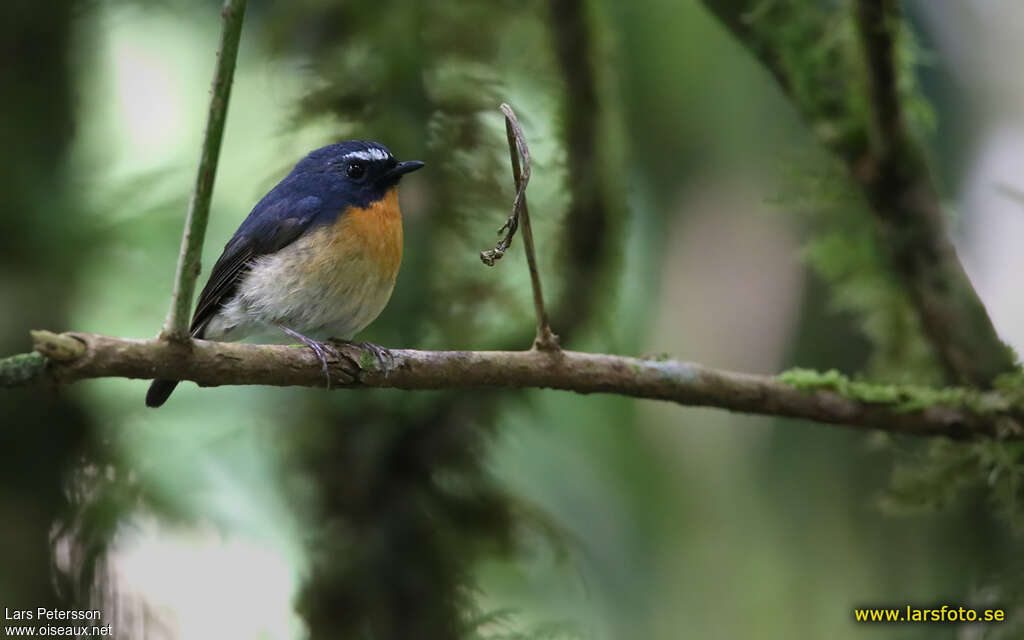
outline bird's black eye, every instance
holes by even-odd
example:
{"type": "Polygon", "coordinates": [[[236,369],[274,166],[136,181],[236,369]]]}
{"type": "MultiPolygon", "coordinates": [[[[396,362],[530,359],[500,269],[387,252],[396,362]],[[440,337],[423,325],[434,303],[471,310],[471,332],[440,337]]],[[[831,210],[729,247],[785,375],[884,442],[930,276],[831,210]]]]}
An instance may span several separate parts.
{"type": "Polygon", "coordinates": [[[348,177],[354,180],[359,180],[364,177],[366,170],[364,164],[360,162],[352,162],[347,166],[346,171],[348,177]]]}

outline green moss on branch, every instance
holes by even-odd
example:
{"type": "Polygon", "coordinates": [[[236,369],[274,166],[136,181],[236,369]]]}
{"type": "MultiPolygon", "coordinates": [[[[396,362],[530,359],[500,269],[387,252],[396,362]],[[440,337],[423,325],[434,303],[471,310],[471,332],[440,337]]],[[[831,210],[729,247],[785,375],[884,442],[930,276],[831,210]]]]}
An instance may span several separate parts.
{"type": "Polygon", "coordinates": [[[1021,374],[1014,374],[1003,382],[1004,388],[1001,393],[987,392],[967,387],[948,387],[940,388],[917,385],[879,383],[853,380],[834,369],[823,372],[795,367],[776,376],[782,382],[801,391],[827,390],[857,402],[890,406],[896,412],[912,412],[940,406],[964,410],[980,415],[988,415],[1015,410],[1024,410],[1024,388],[1021,381],[1021,374]]]}
{"type": "Polygon", "coordinates": [[[10,388],[26,386],[41,379],[44,375],[47,363],[47,359],[40,353],[34,351],[29,353],[19,354],[0,359],[0,388],[10,388]]]}

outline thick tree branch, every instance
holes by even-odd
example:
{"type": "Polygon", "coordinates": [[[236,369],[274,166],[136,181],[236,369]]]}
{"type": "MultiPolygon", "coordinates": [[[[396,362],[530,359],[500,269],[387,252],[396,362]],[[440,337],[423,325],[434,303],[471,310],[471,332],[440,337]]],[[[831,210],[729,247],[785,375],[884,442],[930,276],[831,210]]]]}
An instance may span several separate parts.
{"type": "MultiPolygon", "coordinates": [[[[984,306],[963,269],[945,229],[944,216],[927,164],[906,126],[898,83],[897,34],[902,27],[898,0],[856,0],[855,17],[861,42],[868,93],[869,119],[861,135],[848,134],[838,138],[823,139],[823,143],[845,163],[881,225],[881,240],[889,254],[891,266],[903,285],[921,321],[922,327],[949,379],[988,388],[998,375],[1015,370],[1012,354],[999,339],[984,306]]],[[[794,94],[794,75],[799,71],[787,69],[770,33],[758,33],[759,3],[749,0],[704,0],[709,9],[760,59],[811,124],[828,124],[837,114],[815,112],[820,105],[800,104],[800,96],[794,94]]],[[[804,84],[811,83],[824,79],[803,79],[804,84]]],[[[821,131],[833,131],[835,127],[821,126],[821,131]]]]}
{"type": "Polygon", "coordinates": [[[210,205],[240,39],[246,0],[226,0],[222,12],[223,23],[211,93],[207,122],[196,180],[188,208],[170,306],[161,336],[166,339],[181,341],[188,340],[192,300],[201,267],[201,255],[210,209],[210,205]]]}
{"type": "Polygon", "coordinates": [[[905,125],[898,87],[895,34],[900,28],[901,15],[898,0],[857,0],[857,21],[863,46],[868,82],[871,111],[869,156],[858,160],[848,159],[854,176],[861,184],[868,199],[883,225],[896,269],[920,315],[922,323],[944,367],[953,379],[981,386],[989,386],[997,375],[1014,370],[1012,355],[999,339],[984,306],[967,276],[945,231],[943,212],[926,164],[905,125]]]}
{"type": "MultiPolygon", "coordinates": [[[[865,385],[865,390],[849,391],[823,377],[820,384],[789,383],[783,378],[715,370],[698,364],[569,351],[438,351],[392,350],[395,366],[384,372],[370,355],[351,345],[341,345],[342,361],[331,362],[332,388],[388,387],[410,390],[490,388],[544,388],[665,400],[688,406],[714,407],[747,413],[798,418],[853,427],[922,436],[942,435],[954,438],[1021,438],[1024,407],[1007,395],[966,390],[935,390],[865,385]]],[[[37,352],[0,360],[0,386],[23,386],[35,383],[66,383],[98,377],[153,378],[191,380],[203,386],[238,384],[323,387],[325,383],[319,361],[308,349],[288,346],[236,344],[198,340],[187,343],[116,338],[92,334],[33,333],[37,352]]]]}

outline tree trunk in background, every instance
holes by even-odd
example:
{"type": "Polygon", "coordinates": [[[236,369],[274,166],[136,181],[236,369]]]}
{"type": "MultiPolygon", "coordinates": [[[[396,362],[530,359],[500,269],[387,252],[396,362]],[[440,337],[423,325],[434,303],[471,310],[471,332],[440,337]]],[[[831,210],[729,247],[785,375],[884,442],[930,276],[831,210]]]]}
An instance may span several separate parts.
{"type": "MultiPolygon", "coordinates": [[[[4,311],[0,323],[0,350],[6,353],[24,351],[28,346],[28,330],[40,326],[66,326],[66,310],[63,305],[73,287],[73,268],[84,235],[73,195],[66,192],[65,157],[73,135],[72,82],[69,55],[77,8],[73,0],[39,3],[32,0],[9,0],[0,4],[0,23],[4,32],[0,42],[0,82],[7,96],[19,98],[0,101],[0,167],[0,191],[3,195],[3,213],[0,217],[0,297],[4,311]]],[[[50,533],[53,525],[67,507],[65,483],[89,434],[89,420],[66,391],[43,389],[0,391],[0,524],[0,602],[11,609],[51,606],[59,602],[51,572],[50,533]]]]}

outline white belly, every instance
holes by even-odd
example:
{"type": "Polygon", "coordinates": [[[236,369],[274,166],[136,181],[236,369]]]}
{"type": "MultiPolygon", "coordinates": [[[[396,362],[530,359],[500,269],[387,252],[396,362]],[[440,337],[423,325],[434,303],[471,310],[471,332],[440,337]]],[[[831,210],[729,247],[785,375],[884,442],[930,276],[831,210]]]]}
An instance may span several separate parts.
{"type": "Polygon", "coordinates": [[[255,336],[275,341],[287,339],[278,327],[283,326],[315,339],[337,338],[350,339],[373,321],[387,304],[394,286],[397,269],[390,273],[384,272],[371,260],[367,251],[352,248],[324,263],[322,234],[330,233],[329,227],[307,235],[272,255],[258,258],[252,269],[241,280],[237,294],[211,319],[204,334],[205,339],[233,341],[255,336]]]}

